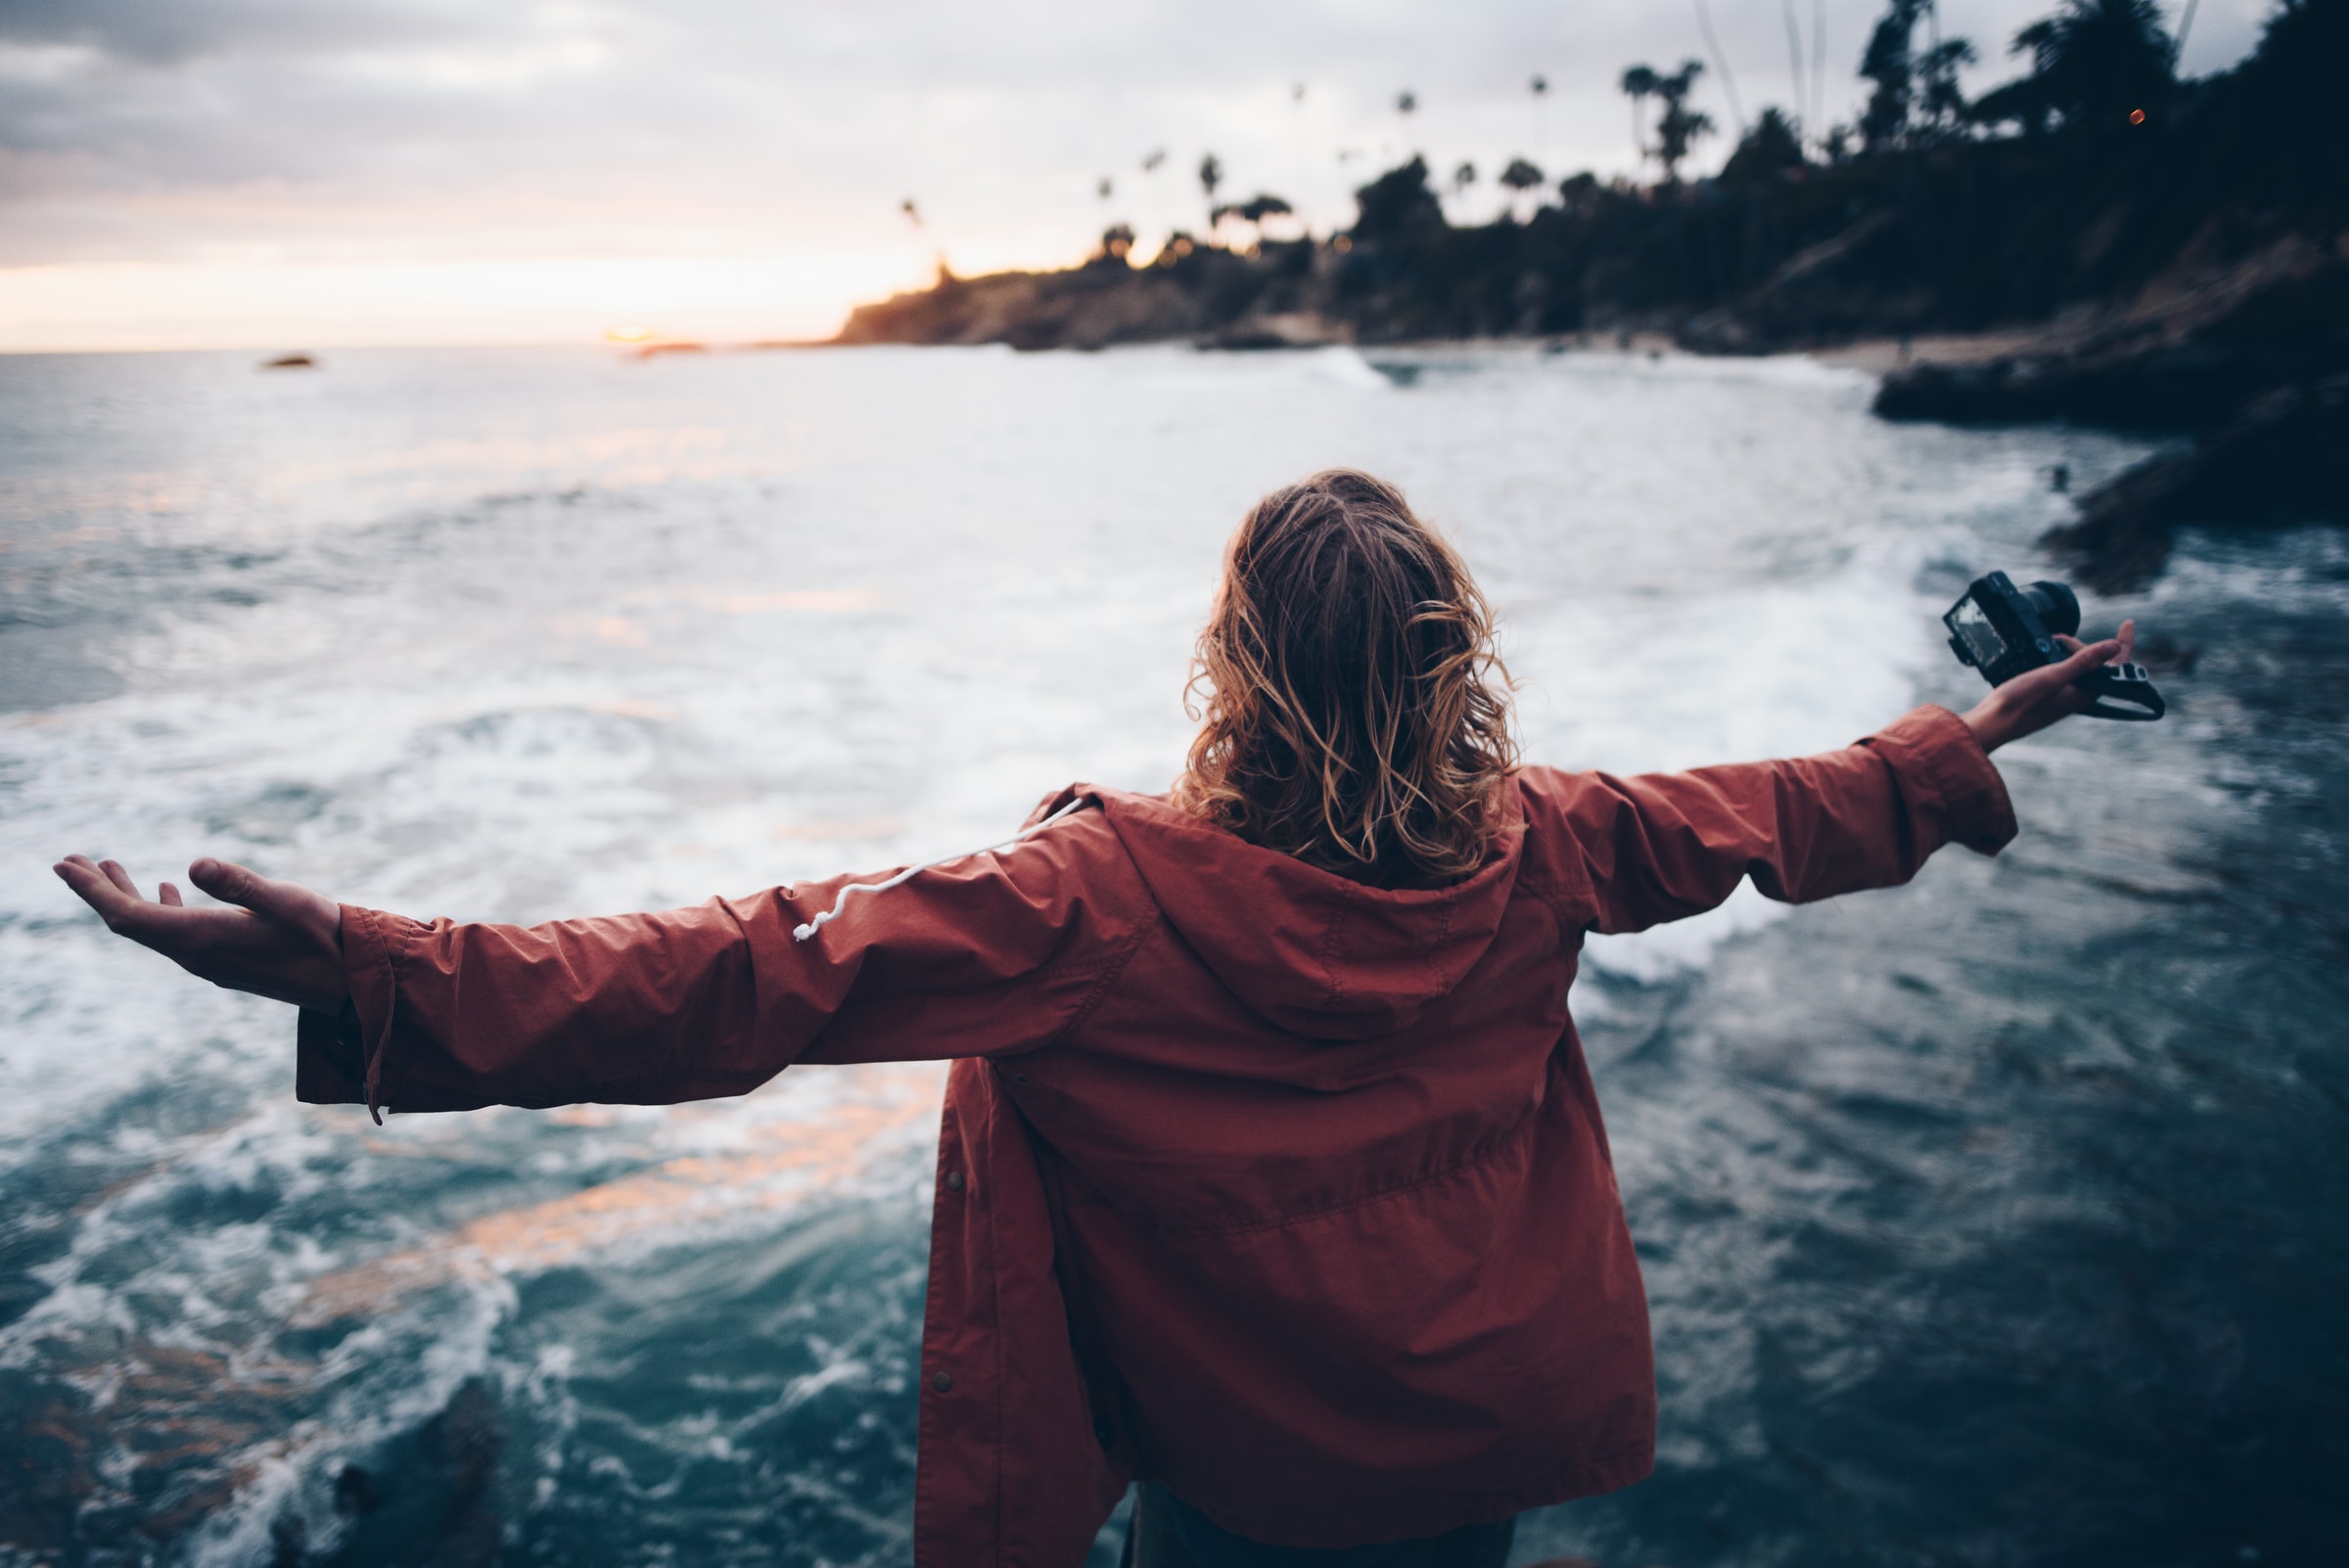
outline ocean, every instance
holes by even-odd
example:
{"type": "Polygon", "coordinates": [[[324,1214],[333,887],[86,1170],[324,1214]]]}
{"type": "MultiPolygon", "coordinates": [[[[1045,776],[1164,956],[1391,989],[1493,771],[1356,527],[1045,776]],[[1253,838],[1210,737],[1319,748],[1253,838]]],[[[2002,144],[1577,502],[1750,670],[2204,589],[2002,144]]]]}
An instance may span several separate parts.
{"type": "MultiPolygon", "coordinates": [[[[1226,535],[1256,495],[1319,467],[1348,463],[1396,480],[1461,546],[1499,610],[1527,756],[1558,766],[1655,769],[1837,747],[1923,701],[1973,702],[1935,617],[1979,571],[2052,576],[2032,540],[2069,511],[2049,471],[2085,489],[2152,447],[2073,428],[1963,430],[1873,420],[1866,378],[1818,363],[1498,348],[1254,355],[917,349],[632,356],[599,350],[343,351],[302,372],[208,353],[0,359],[0,1564],[897,1564],[908,1561],[915,1367],[940,1067],[796,1070],[738,1101],[391,1119],[293,1102],[291,1011],[205,987],[105,932],[47,871],[69,851],[118,856],[147,888],[206,852],[401,913],[520,921],[672,904],[990,844],[1069,780],[1163,789],[1183,756],[1185,667],[1226,535]]],[[[1591,945],[1575,993],[1654,1309],[1663,1412],[1657,1476],[1624,1493],[1528,1515],[1515,1556],[1647,1565],[2291,1564],[2349,1557],[2349,541],[2322,528],[2190,534],[2149,591],[2085,603],[2092,627],[2134,614],[2160,644],[2171,716],[2156,726],[2075,722],[2001,753],[2024,833],[1997,861],[1948,850],[1910,887],[1789,911],[1745,892],[1709,917],[1591,945]]]]}

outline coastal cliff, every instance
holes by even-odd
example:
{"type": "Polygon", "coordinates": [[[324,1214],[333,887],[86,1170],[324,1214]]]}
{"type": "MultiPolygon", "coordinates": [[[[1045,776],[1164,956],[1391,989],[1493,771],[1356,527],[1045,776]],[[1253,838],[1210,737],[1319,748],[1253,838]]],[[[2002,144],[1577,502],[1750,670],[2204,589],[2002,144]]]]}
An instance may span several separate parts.
{"type": "Polygon", "coordinates": [[[2135,295],[2048,326],[2018,350],[1969,364],[1917,363],[1893,370],[1879,388],[1874,410],[1886,418],[1989,423],[2058,419],[2193,438],[2188,447],[2156,455],[2080,498],[2077,521],[2051,530],[2043,542],[2092,586],[2114,591],[2143,584],[2165,565],[2176,529],[2190,525],[2241,528],[2349,515],[2349,231],[2322,241],[2287,233],[2232,263],[2185,257],[2135,295]]]}
{"type": "Polygon", "coordinates": [[[1311,241],[1264,246],[1253,254],[1179,241],[1145,268],[1128,265],[1114,233],[1100,253],[1080,267],[1044,273],[1009,272],[963,280],[944,271],[933,287],[856,308],[835,340],[840,345],[901,343],[940,345],[1006,344],[1024,350],[1060,347],[1094,349],[1121,344],[1195,340],[1207,346],[1249,347],[1300,346],[1351,339],[1351,328],[1320,313],[1338,252],[1311,241]]]}
{"type": "Polygon", "coordinates": [[[1990,422],[2064,419],[2191,436],[2194,443],[2082,498],[2082,518],[2048,540],[2093,582],[2121,587],[2158,571],[2179,525],[2243,526],[2343,514],[2341,391],[2349,374],[2349,138],[2332,84],[2349,60],[2349,0],[2283,0],[2254,54],[2228,73],[2175,81],[2159,31],[2145,35],[2160,71],[2105,93],[2044,50],[2036,72],[1941,120],[1816,159],[1766,115],[1716,178],[1638,185],[1575,175],[1529,212],[1471,227],[1451,223],[1419,157],[1359,188],[1354,224],[1335,235],[1228,244],[1178,234],[1145,262],[1121,225],[1079,267],[958,278],[856,309],[836,343],[1005,344],[1028,350],[1174,341],[1228,349],[1485,338],[1665,335],[1692,352],[1784,352],[1932,334],[2000,334],[2011,349],[1965,363],[1903,362],[1885,378],[1875,407],[1884,418],[1990,422]]]}

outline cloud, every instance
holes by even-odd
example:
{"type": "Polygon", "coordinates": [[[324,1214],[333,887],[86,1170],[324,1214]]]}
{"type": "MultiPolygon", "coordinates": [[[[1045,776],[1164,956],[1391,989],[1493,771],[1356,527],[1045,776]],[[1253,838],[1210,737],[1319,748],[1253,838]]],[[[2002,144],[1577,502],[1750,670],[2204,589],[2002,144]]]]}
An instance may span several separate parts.
{"type": "MultiPolygon", "coordinates": [[[[917,274],[942,250],[962,269],[1072,258],[1113,219],[1152,232],[1205,220],[1197,161],[1216,151],[1235,192],[1282,194],[1321,227],[1348,220],[1351,189],[1387,162],[1423,147],[1441,167],[1531,156],[1550,172],[1632,169],[1628,108],[1614,84],[1625,64],[1705,54],[1690,11],[1646,0],[1493,0],[1473,8],[1393,0],[1147,0],[1112,7],[1093,0],[864,0],[854,5],[739,0],[0,0],[0,265],[442,265],[546,257],[795,258],[814,264],[895,253],[895,278],[917,274]],[[916,231],[898,209],[910,195],[926,219],[916,231]],[[1421,107],[1405,120],[1393,102],[1407,87],[1421,107]],[[1537,70],[1552,85],[1539,105],[1527,89],[1537,70]],[[1152,175],[1139,162],[1153,148],[1171,155],[1152,175]]],[[[1745,110],[1793,101],[1781,7],[1756,2],[1712,7],[1745,110]]],[[[2004,41],[2051,0],[1950,0],[1942,26],[1973,36],[1984,59],[1977,86],[2010,73],[2004,41]]],[[[1881,0],[1827,0],[1830,113],[1848,116],[1859,95],[1851,69],[1881,0]]],[[[2190,58],[2206,69],[2251,42],[2262,0],[2205,0],[2190,58]]],[[[1725,128],[1730,119],[1714,70],[1699,91],[1725,128]]],[[[1700,163],[1727,156],[1726,135],[1702,151],[1700,163]]]]}
{"type": "Polygon", "coordinates": [[[149,0],[0,0],[0,41],[21,45],[76,45],[118,59],[153,64],[169,64],[249,47],[360,47],[445,32],[464,18],[460,11],[392,0],[335,0],[335,4],[305,4],[299,0],[175,0],[161,5],[149,0]]]}

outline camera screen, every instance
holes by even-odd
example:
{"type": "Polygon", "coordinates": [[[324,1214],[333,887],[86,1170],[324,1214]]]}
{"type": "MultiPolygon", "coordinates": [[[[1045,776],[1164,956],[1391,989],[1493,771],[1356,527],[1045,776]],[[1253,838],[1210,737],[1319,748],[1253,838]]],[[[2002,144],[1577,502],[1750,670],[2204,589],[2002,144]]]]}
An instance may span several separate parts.
{"type": "Polygon", "coordinates": [[[1946,619],[1954,633],[1965,642],[1979,668],[1987,669],[1998,662],[2006,652],[2006,644],[1974,598],[1970,595],[1955,608],[1946,619]]]}

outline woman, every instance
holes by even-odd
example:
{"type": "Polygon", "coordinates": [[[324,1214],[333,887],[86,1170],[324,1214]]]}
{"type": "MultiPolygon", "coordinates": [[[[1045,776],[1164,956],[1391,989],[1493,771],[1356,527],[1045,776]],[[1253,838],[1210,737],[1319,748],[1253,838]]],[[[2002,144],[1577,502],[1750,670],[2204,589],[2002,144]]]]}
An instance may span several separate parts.
{"type": "Polygon", "coordinates": [[[1169,797],[1075,785],[1044,802],[1019,842],[871,884],[835,879],[675,911],[518,927],[411,921],[200,859],[190,879],[235,908],[187,908],[169,884],[149,903],[118,865],[72,856],[57,870],[115,928],[216,983],[297,1003],[299,1097],[414,1111],[585,1101],[662,1103],[746,1092],[790,1064],[949,1057],[921,1369],[915,1562],[1074,1565],[1132,1478],[1145,1485],[1128,1551],[1142,1563],[1500,1563],[1520,1510],[1631,1484],[1652,1467],[1655,1400],[1645,1305],[1593,1091],[1566,1004],[1584,933],[1632,931],[1716,906],[1748,875],[1769,897],[1797,901],[1905,881],[1945,842],[1994,853],[2015,829],[1990,751],[2080,707],[2073,679],[2129,650],[2133,628],[1993,691],[1963,718],[1930,706],[1828,756],[1628,779],[1517,764],[1488,610],[1460,561],[1388,484],[1337,470],[1267,496],[1233,537],[1197,663],[1204,722],[1169,797]]]}

